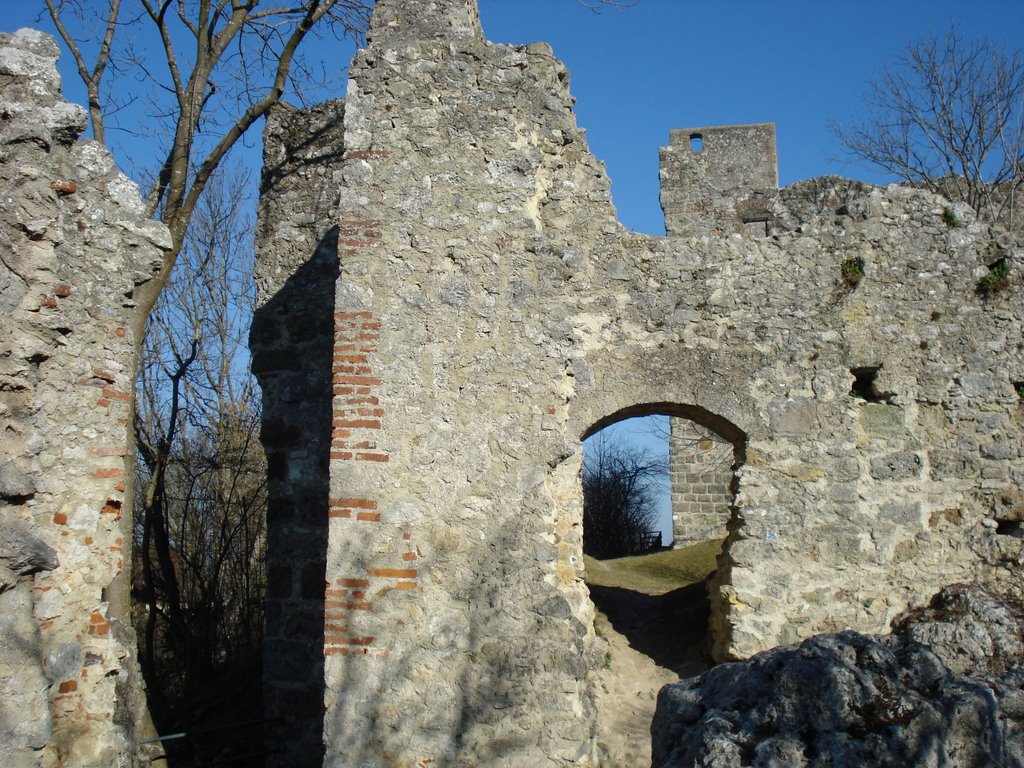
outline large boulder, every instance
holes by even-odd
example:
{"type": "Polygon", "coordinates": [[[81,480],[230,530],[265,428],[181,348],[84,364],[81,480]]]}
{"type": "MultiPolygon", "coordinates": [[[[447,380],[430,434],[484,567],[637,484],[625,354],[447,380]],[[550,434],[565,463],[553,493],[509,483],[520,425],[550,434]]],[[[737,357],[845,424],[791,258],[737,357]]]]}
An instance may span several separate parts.
{"type": "Polygon", "coordinates": [[[942,589],[926,607],[909,612],[894,624],[894,633],[928,645],[955,674],[1001,675],[1012,669],[1021,667],[1024,660],[1024,609],[977,586],[955,585],[942,589]]]}
{"type": "Polygon", "coordinates": [[[744,661],[717,666],[699,677],[666,686],[660,693],[652,731],[653,768],[760,766],[1024,766],[1024,672],[1014,671],[1000,677],[974,677],[954,673],[935,652],[919,642],[900,636],[867,636],[852,632],[814,636],[798,645],[775,648],[744,661]]]}

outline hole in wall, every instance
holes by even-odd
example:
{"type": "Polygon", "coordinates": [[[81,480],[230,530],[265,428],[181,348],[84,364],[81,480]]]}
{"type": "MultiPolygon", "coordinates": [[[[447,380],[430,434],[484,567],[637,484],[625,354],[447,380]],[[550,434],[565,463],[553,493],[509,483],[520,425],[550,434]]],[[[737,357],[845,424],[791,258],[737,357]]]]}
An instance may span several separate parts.
{"type": "Polygon", "coordinates": [[[1000,535],[1011,536],[1018,538],[1024,538],[1024,522],[1017,520],[997,520],[997,526],[996,533],[1000,535]]]}
{"type": "Polygon", "coordinates": [[[710,611],[706,580],[714,573],[736,492],[735,470],[742,459],[745,439],[739,429],[699,408],[662,403],[625,409],[599,422],[585,435],[583,472],[585,577],[596,610],[595,631],[609,643],[598,689],[599,740],[605,733],[636,734],[635,755],[642,762],[658,689],[669,681],[698,674],[711,666],[707,640],[710,611]],[[618,494],[646,476],[647,490],[655,495],[653,512],[643,519],[637,534],[619,531],[620,547],[611,556],[603,538],[592,530],[602,503],[595,497],[602,483],[618,494]],[[600,475],[616,472],[626,478],[621,488],[600,475]],[[632,702],[630,707],[621,706],[624,697],[632,702]]]}
{"type": "Polygon", "coordinates": [[[885,403],[892,403],[892,393],[883,392],[878,388],[877,378],[882,365],[877,365],[851,368],[850,372],[854,378],[849,396],[868,402],[885,403]]]}
{"type": "Polygon", "coordinates": [[[691,152],[700,153],[703,151],[703,134],[695,133],[689,136],[689,144],[691,152]]]}

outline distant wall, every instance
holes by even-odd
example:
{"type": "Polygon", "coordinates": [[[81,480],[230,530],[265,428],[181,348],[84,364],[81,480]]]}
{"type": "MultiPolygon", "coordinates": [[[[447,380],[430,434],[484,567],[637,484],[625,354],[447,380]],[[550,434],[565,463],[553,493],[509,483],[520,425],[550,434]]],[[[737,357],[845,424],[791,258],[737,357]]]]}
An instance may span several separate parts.
{"type": "Polygon", "coordinates": [[[268,116],[264,133],[264,160],[256,244],[257,307],[251,332],[252,368],[263,391],[262,440],[268,462],[267,616],[264,643],[264,698],[267,717],[275,720],[268,729],[268,765],[299,766],[319,764],[323,755],[325,600],[324,592],[327,538],[328,468],[332,431],[332,361],[334,353],[334,284],[338,276],[338,227],[333,217],[344,154],[344,102],[338,99],[303,111],[281,103],[268,116]]]}
{"type": "Polygon", "coordinates": [[[735,466],[735,449],[732,443],[711,430],[687,419],[674,417],[669,420],[670,426],[669,449],[669,474],[671,486],[671,495],[673,543],[677,546],[725,537],[734,494],[735,466]]]}

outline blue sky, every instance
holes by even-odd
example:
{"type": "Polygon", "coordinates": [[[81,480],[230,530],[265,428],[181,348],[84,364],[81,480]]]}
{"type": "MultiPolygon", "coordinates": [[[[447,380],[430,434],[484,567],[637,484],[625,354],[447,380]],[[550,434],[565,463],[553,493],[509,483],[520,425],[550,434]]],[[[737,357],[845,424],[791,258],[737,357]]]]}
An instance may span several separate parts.
{"type": "MultiPolygon", "coordinates": [[[[984,36],[1008,48],[1024,49],[1024,0],[860,0],[854,4],[814,0],[639,0],[629,9],[592,12],[575,0],[478,0],[485,32],[490,40],[507,43],[549,42],[570,71],[579,125],[586,128],[592,152],[606,162],[620,219],[632,229],[653,234],[663,233],[658,197],[658,148],[666,144],[670,128],[771,121],[777,125],[780,181],[783,185],[825,173],[837,173],[869,181],[889,181],[869,168],[850,164],[828,128],[829,121],[856,118],[867,78],[896,56],[909,40],[956,25],[966,37],[984,36]]],[[[6,7],[0,26],[4,30],[36,25],[42,3],[22,2],[6,7]]],[[[335,43],[321,51],[330,72],[341,74],[352,54],[351,46],[335,43]]],[[[85,97],[67,57],[61,62],[68,97],[81,103],[85,97]]],[[[248,137],[250,163],[258,163],[258,136],[248,137]]]]}
{"type": "Polygon", "coordinates": [[[854,118],[860,109],[866,79],[901,52],[909,40],[956,25],[966,37],[984,36],[1009,48],[1024,49],[1024,0],[861,0],[852,3],[823,0],[643,0],[625,11],[589,12],[573,0],[478,0],[486,35],[496,42],[548,41],[570,70],[579,124],[587,129],[591,150],[607,164],[621,221],[635,230],[658,234],[662,232],[657,183],[658,148],[667,144],[670,128],[757,122],[776,122],[781,185],[829,172],[871,181],[888,181],[871,169],[850,164],[828,129],[828,121],[854,118]]]}

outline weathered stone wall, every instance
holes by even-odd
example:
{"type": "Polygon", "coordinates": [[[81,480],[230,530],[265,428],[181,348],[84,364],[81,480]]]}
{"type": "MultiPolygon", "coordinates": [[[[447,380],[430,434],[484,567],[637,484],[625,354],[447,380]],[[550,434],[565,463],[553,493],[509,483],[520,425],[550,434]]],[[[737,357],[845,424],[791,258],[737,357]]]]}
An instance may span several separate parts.
{"type": "Polygon", "coordinates": [[[578,215],[574,198],[599,201],[602,220],[615,231],[607,181],[574,126],[564,70],[545,45],[519,48],[487,45],[473,26],[473,3],[382,3],[378,4],[371,47],[357,55],[351,69],[345,120],[346,155],[339,209],[341,277],[336,292],[335,432],[332,448],[326,644],[326,765],[481,764],[523,767],[573,763],[589,750],[593,715],[588,678],[597,655],[578,555],[580,551],[579,454],[563,432],[572,334],[565,286],[582,254],[568,247],[578,215]],[[545,234],[553,218],[564,233],[553,241],[545,234]],[[561,168],[563,152],[573,155],[572,170],[561,168]],[[414,36],[403,26],[404,18],[417,18],[414,36]]]}
{"type": "MultiPolygon", "coordinates": [[[[714,654],[724,660],[845,626],[880,632],[906,606],[925,602],[940,584],[979,579],[1021,591],[1016,567],[1022,540],[1009,534],[1020,509],[1023,361],[1019,246],[995,239],[964,210],[945,216],[946,202],[922,192],[834,183],[764,195],[774,237],[752,237],[733,203],[731,224],[676,229],[662,239],[627,232],[616,221],[606,176],[575,125],[565,71],[545,46],[497,46],[480,38],[472,2],[380,0],[369,47],[352,64],[344,118],[344,160],[336,167],[339,276],[334,297],[333,392],[329,493],[315,514],[327,522],[324,615],[326,766],[458,765],[521,766],[570,764],[589,755],[593,716],[590,670],[602,657],[581,568],[580,438],[620,418],[656,412],[686,418],[726,439],[740,463],[728,540],[712,590],[714,654]],[[984,298],[975,291],[976,282],[998,256],[1011,263],[1011,287],[984,298]],[[856,286],[843,279],[842,264],[860,258],[864,275],[856,286]]],[[[293,595],[300,574],[289,565],[285,591],[293,595]]],[[[288,211],[312,209],[298,190],[288,211]]],[[[312,471],[296,453],[292,473],[312,471]]]]}
{"type": "Polygon", "coordinates": [[[331,370],[333,350],[334,285],[338,275],[336,208],[344,146],[344,102],[335,100],[304,111],[281,104],[270,113],[264,133],[264,160],[257,240],[257,308],[251,333],[252,365],[264,395],[262,437],[269,468],[267,623],[264,644],[264,697],[267,717],[284,719],[270,729],[270,759],[280,765],[308,766],[322,762],[324,667],[324,588],[327,539],[328,473],[331,434],[331,370]]]}
{"type": "Polygon", "coordinates": [[[680,545],[725,537],[734,496],[733,492],[735,453],[734,445],[713,431],[687,419],[670,417],[669,456],[669,470],[673,524],[673,544],[680,545]]]}
{"type": "Polygon", "coordinates": [[[773,123],[674,129],[670,131],[670,144],[660,151],[661,204],[665,214],[666,231],[671,236],[687,236],[699,233],[722,235],[738,232],[761,236],[769,233],[767,201],[777,193],[778,185],[775,127],[773,123]]]}
{"type": "Polygon", "coordinates": [[[40,33],[24,30],[0,37],[0,307],[4,320],[0,349],[0,426],[4,448],[0,466],[0,555],[1,571],[0,667],[4,668],[0,710],[0,761],[6,766],[123,766],[132,762],[135,721],[144,711],[134,660],[134,637],[127,614],[126,550],[131,534],[122,512],[125,496],[125,457],[134,365],[129,318],[133,288],[151,277],[170,239],[164,227],[146,218],[136,187],[116,169],[109,154],[95,142],[74,142],[86,126],[84,111],[61,100],[55,41],[40,33]]]}

